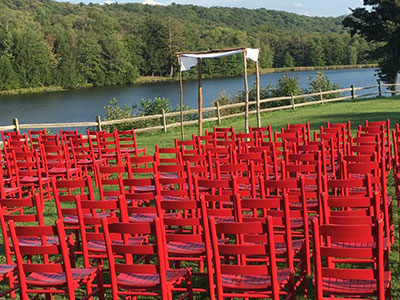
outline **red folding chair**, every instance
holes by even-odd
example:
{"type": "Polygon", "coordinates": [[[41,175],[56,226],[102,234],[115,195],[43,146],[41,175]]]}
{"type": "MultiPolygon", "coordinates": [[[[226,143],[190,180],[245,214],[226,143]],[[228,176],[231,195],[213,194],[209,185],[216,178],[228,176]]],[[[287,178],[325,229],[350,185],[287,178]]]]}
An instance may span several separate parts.
{"type": "Polygon", "coordinates": [[[162,235],[162,226],[160,221],[157,217],[154,221],[146,223],[138,223],[132,226],[132,223],[116,223],[108,224],[107,218],[102,221],[110,270],[112,295],[113,299],[119,299],[121,294],[125,297],[148,296],[155,296],[170,300],[174,299],[173,293],[175,289],[181,287],[184,282],[186,283],[186,289],[184,295],[180,295],[178,299],[193,299],[191,280],[191,273],[189,269],[170,269],[167,262],[166,255],[165,241],[162,235]],[[130,245],[128,241],[130,237],[134,237],[138,235],[147,235],[150,243],[142,245],[130,245]],[[120,240],[123,236],[124,244],[112,244],[115,236],[120,240]],[[138,257],[145,255],[145,259],[133,259],[134,256],[138,257]],[[118,255],[122,259],[115,259],[118,255]]]}
{"type": "Polygon", "coordinates": [[[146,149],[144,148],[139,148],[137,144],[136,138],[136,134],[133,128],[131,130],[117,131],[116,137],[119,148],[122,155],[137,156],[141,154],[146,155],[146,149]]]}
{"type": "Polygon", "coordinates": [[[83,285],[86,287],[87,295],[81,299],[86,299],[96,294],[100,299],[104,299],[104,294],[102,273],[99,268],[75,268],[71,267],[69,247],[68,248],[66,237],[62,220],[56,220],[56,226],[15,226],[12,220],[7,224],[9,224],[12,241],[15,251],[21,295],[21,299],[28,300],[31,294],[35,294],[37,298],[41,294],[51,295],[54,294],[64,294],[70,299],[76,299],[75,291],[83,285]],[[33,238],[40,238],[41,242],[39,245],[21,245],[20,238],[33,238]],[[46,242],[56,238],[60,242],[56,245],[46,242]],[[93,290],[91,285],[96,278],[98,287],[93,290]]]}
{"type": "Polygon", "coordinates": [[[212,257],[212,249],[209,234],[209,229],[207,216],[204,216],[200,208],[200,203],[194,200],[187,200],[177,201],[165,200],[160,202],[162,217],[162,221],[165,229],[163,234],[167,244],[167,258],[169,262],[173,264],[176,268],[180,268],[182,262],[195,262],[198,266],[199,272],[192,273],[192,276],[208,276],[209,287],[199,286],[193,287],[193,291],[209,294],[211,299],[215,299],[213,291],[214,289],[213,272],[212,257]],[[178,213],[182,215],[179,219],[172,215],[178,213]],[[205,268],[207,265],[207,271],[205,268]]]}
{"type": "Polygon", "coordinates": [[[280,295],[285,294],[285,299],[295,299],[294,289],[289,286],[293,278],[293,271],[286,264],[278,266],[275,247],[275,240],[272,217],[268,216],[265,224],[258,222],[234,223],[216,223],[212,217],[210,220],[211,236],[214,252],[214,256],[217,298],[221,300],[228,298],[263,298],[280,299],[280,295]],[[266,243],[249,243],[245,241],[244,236],[257,236],[264,237],[266,243]],[[255,257],[258,259],[255,263],[251,263],[251,259],[255,257]],[[220,239],[224,239],[225,243],[221,243],[220,239]],[[283,290],[288,286],[288,290],[283,290]]]}
{"type": "Polygon", "coordinates": [[[314,260],[315,268],[314,279],[316,291],[316,299],[320,300],[325,299],[331,299],[337,297],[346,297],[346,299],[357,299],[371,297],[375,297],[378,299],[391,299],[391,275],[388,269],[388,261],[384,254],[383,237],[383,221],[379,218],[374,225],[339,225],[335,224],[319,225],[316,217],[313,221],[313,230],[314,260]],[[364,245],[372,245],[360,248],[356,247],[340,247],[344,243],[360,243],[364,245]]]}

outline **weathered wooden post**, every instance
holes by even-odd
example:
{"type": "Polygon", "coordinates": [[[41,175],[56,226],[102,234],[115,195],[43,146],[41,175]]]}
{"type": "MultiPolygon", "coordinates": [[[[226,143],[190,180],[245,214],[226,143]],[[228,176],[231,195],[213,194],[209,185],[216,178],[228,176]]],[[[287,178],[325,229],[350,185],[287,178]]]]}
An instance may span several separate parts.
{"type": "Polygon", "coordinates": [[[101,118],[100,116],[97,116],[96,119],[98,130],[98,131],[102,131],[101,118]]]}
{"type": "Polygon", "coordinates": [[[243,59],[244,75],[245,95],[245,132],[248,133],[249,131],[249,119],[248,121],[249,115],[249,89],[248,84],[247,65],[247,54],[246,49],[243,53],[243,59]]]}
{"type": "Polygon", "coordinates": [[[323,103],[323,99],[324,101],[323,96],[322,91],[323,90],[319,89],[320,96],[320,100],[321,106],[323,103]]]}
{"type": "Polygon", "coordinates": [[[162,109],[162,124],[164,132],[165,134],[167,131],[166,122],[166,118],[165,111],[166,110],[162,109]]]}
{"type": "Polygon", "coordinates": [[[18,118],[14,118],[13,120],[13,124],[15,127],[14,131],[16,132],[19,131],[19,123],[18,118]]]}
{"type": "Polygon", "coordinates": [[[257,60],[256,65],[256,77],[257,95],[257,126],[260,127],[261,127],[261,123],[260,106],[260,97],[261,99],[260,92],[260,80],[259,67],[259,63],[257,60]]]}
{"type": "Polygon", "coordinates": [[[184,124],[183,107],[183,88],[182,69],[182,64],[181,59],[182,61],[181,55],[179,55],[179,73],[180,91],[180,113],[181,131],[181,139],[184,140],[184,124]]]}
{"type": "Polygon", "coordinates": [[[219,127],[221,124],[221,119],[220,106],[219,101],[216,102],[217,112],[217,120],[219,127]]]}
{"type": "Polygon", "coordinates": [[[356,96],[355,94],[355,90],[354,85],[351,85],[351,94],[352,100],[354,100],[356,96]]]}
{"type": "Polygon", "coordinates": [[[378,87],[379,97],[382,97],[382,84],[380,80],[378,80],[378,87]]]}
{"type": "Polygon", "coordinates": [[[202,85],[202,59],[200,58],[198,58],[198,135],[201,136],[202,134],[202,128],[203,110],[202,108],[203,104],[202,85]]]}
{"type": "Polygon", "coordinates": [[[295,105],[294,96],[292,92],[291,95],[291,100],[292,110],[295,111],[295,105]]]}

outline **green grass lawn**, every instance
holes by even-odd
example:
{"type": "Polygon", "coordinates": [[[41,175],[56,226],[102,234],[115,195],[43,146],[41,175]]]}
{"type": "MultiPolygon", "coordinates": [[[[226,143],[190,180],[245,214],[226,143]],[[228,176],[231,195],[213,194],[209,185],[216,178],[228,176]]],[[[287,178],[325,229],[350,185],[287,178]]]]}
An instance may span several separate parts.
{"type": "MultiPolygon", "coordinates": [[[[400,118],[400,96],[388,98],[377,98],[365,100],[357,100],[320,105],[310,106],[296,109],[296,111],[288,110],[279,111],[262,114],[262,126],[270,124],[275,130],[279,130],[288,123],[294,124],[310,121],[312,130],[317,130],[328,121],[335,123],[341,122],[351,121],[354,134],[356,131],[358,124],[364,124],[365,120],[373,121],[391,119],[392,128],[400,118]]],[[[167,133],[158,132],[137,134],[137,139],[139,147],[146,147],[148,154],[153,154],[155,145],[162,147],[172,147],[175,137],[180,138],[180,128],[169,129],[167,133]]],[[[391,269],[393,278],[392,285],[392,291],[393,299],[400,299],[400,280],[398,264],[399,264],[398,222],[397,199],[394,199],[394,215],[396,242],[392,249],[391,258],[391,269]]],[[[244,131],[244,120],[242,117],[223,121],[221,127],[227,127],[234,126],[236,132],[244,131]]],[[[46,203],[46,208],[45,215],[46,223],[52,224],[56,216],[55,204],[51,201],[46,203]]],[[[189,126],[185,127],[185,138],[190,139],[192,134],[197,134],[197,126],[189,126]]],[[[388,183],[389,186],[388,191],[391,196],[395,197],[393,175],[390,173],[388,183]]],[[[256,118],[253,114],[248,122],[252,126],[256,126],[256,118]]],[[[211,130],[215,123],[211,122],[204,124],[204,129],[211,130]]],[[[0,256],[0,263],[4,262],[4,256],[0,256]]],[[[313,299],[313,292],[311,292],[309,299],[313,299]]],[[[63,299],[56,296],[54,299],[63,299]]]]}

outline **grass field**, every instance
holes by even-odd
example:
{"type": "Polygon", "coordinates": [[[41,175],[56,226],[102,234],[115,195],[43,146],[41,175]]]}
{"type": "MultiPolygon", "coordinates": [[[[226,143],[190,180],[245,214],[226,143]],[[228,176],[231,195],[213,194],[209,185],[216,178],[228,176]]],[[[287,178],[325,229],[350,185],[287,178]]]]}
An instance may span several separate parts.
{"type": "MultiPolygon", "coordinates": [[[[327,121],[334,122],[345,122],[350,120],[352,124],[354,134],[358,124],[362,124],[366,120],[373,121],[391,119],[392,128],[400,118],[400,95],[399,97],[383,98],[377,98],[365,100],[357,100],[304,107],[296,109],[296,111],[288,110],[262,114],[262,126],[269,124],[277,131],[288,123],[303,123],[310,120],[312,130],[317,130],[320,126],[325,125],[327,121]]],[[[171,147],[175,137],[180,138],[180,128],[169,130],[166,134],[158,132],[143,134],[138,134],[137,137],[139,147],[146,147],[148,154],[153,154],[155,145],[163,147],[171,147]]],[[[396,242],[392,249],[391,258],[392,284],[392,291],[393,299],[400,299],[399,252],[399,248],[397,199],[394,199],[394,215],[396,242]]],[[[224,120],[221,127],[225,127],[234,126],[236,132],[244,131],[244,119],[238,119],[224,120]]],[[[45,213],[46,223],[51,224],[56,217],[54,204],[51,201],[46,204],[46,209],[45,213]]],[[[391,196],[395,197],[393,174],[389,174],[388,186],[388,191],[391,196]]],[[[197,134],[197,126],[189,126],[185,128],[185,136],[187,140],[193,134],[197,134]]],[[[256,119],[254,115],[250,117],[249,124],[256,127],[256,119]]],[[[204,128],[210,130],[215,123],[205,123],[204,128]]],[[[4,256],[1,256],[0,263],[4,262],[4,256]]],[[[309,299],[313,299],[313,294],[311,291],[309,299]]],[[[64,299],[56,297],[53,299],[64,299]]]]}

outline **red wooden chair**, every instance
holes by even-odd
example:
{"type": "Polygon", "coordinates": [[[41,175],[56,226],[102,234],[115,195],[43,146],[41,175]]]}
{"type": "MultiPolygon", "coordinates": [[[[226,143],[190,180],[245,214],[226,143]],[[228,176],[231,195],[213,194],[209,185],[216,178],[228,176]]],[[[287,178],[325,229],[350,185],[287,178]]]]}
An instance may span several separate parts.
{"type": "Polygon", "coordinates": [[[53,176],[59,179],[69,179],[78,178],[82,176],[80,168],[73,167],[72,163],[68,149],[64,144],[59,146],[55,145],[47,145],[43,143],[41,147],[47,170],[47,172],[52,178],[53,176]]]}
{"type": "MultiPolygon", "coordinates": [[[[289,204],[293,211],[296,211],[296,216],[291,216],[291,223],[292,229],[297,231],[297,234],[305,239],[307,262],[307,274],[311,274],[311,264],[310,259],[311,255],[309,226],[312,216],[308,214],[307,195],[305,184],[306,180],[303,175],[300,179],[265,180],[261,180],[261,192],[262,190],[261,198],[265,198],[267,196],[282,196],[286,193],[289,194],[289,204]]],[[[318,208],[321,209],[321,205],[318,204],[318,208]]],[[[318,217],[322,218],[321,213],[318,217]]]]}
{"type": "Polygon", "coordinates": [[[94,166],[97,164],[106,165],[106,160],[98,157],[95,153],[90,143],[88,138],[78,138],[74,140],[72,139],[69,140],[69,146],[71,147],[71,151],[73,158],[74,166],[81,168],[84,176],[89,176],[91,172],[94,172],[94,166]]]}
{"type": "Polygon", "coordinates": [[[172,200],[176,201],[183,200],[194,200],[194,193],[193,178],[187,175],[187,167],[183,164],[178,165],[162,165],[156,166],[159,178],[160,188],[160,193],[162,197],[162,201],[167,200],[172,200]]]}
{"type": "Polygon", "coordinates": [[[28,134],[30,146],[31,151],[32,150],[36,150],[40,149],[40,146],[42,142],[42,137],[43,135],[47,135],[47,133],[45,129],[41,129],[43,130],[28,130],[28,134]]]}
{"type": "Polygon", "coordinates": [[[304,142],[312,141],[311,140],[311,135],[310,124],[308,120],[306,123],[300,124],[292,124],[288,123],[286,124],[286,128],[285,132],[288,129],[293,130],[291,129],[298,130],[299,130],[300,134],[302,134],[302,138],[304,142]]]}
{"type": "Polygon", "coordinates": [[[165,245],[165,241],[162,235],[162,229],[160,220],[158,218],[153,221],[146,223],[138,223],[132,226],[132,223],[116,223],[108,224],[107,218],[102,220],[103,228],[110,270],[112,294],[113,299],[119,299],[121,294],[125,297],[148,296],[157,296],[163,299],[177,299],[173,294],[175,289],[181,287],[183,282],[186,282],[186,288],[184,294],[178,299],[193,299],[191,280],[191,273],[189,269],[170,269],[167,262],[165,245]],[[144,245],[130,245],[127,238],[136,236],[137,235],[145,235],[149,236],[149,243],[144,245]],[[116,235],[119,240],[124,237],[124,244],[116,244],[112,242],[116,235]],[[147,259],[132,260],[134,255],[146,256],[147,259]],[[116,259],[117,256],[121,256],[121,259],[116,259]]]}
{"type": "Polygon", "coordinates": [[[265,127],[253,127],[249,126],[249,132],[253,132],[256,133],[256,137],[258,142],[258,145],[261,145],[261,142],[272,142],[273,137],[272,134],[272,130],[270,125],[269,125],[265,127]]]}
{"type": "Polygon", "coordinates": [[[313,230],[314,260],[315,268],[314,279],[316,291],[316,299],[320,300],[338,297],[346,297],[346,299],[357,299],[371,297],[375,297],[378,299],[391,299],[391,275],[388,266],[387,258],[384,254],[383,237],[383,221],[379,218],[374,225],[339,225],[335,224],[319,225],[317,219],[313,219],[313,230]],[[370,247],[365,246],[361,248],[353,247],[350,248],[337,246],[344,243],[361,243],[365,245],[369,243],[370,247]]]}
{"type": "Polygon", "coordinates": [[[192,135],[192,140],[189,140],[179,141],[176,137],[174,141],[175,147],[176,148],[180,149],[182,156],[189,155],[197,155],[201,154],[201,150],[202,150],[199,146],[194,135],[192,135]]]}
{"type": "Polygon", "coordinates": [[[41,156],[38,151],[19,152],[13,151],[12,153],[14,170],[13,171],[19,182],[22,188],[27,189],[33,193],[38,192],[42,200],[43,205],[44,202],[52,199],[51,190],[51,179],[49,176],[45,161],[41,156]]]}
{"type": "Polygon", "coordinates": [[[100,200],[116,200],[121,195],[123,195],[123,181],[122,181],[124,177],[129,177],[129,168],[126,166],[117,165],[119,166],[105,166],[95,165],[95,174],[97,179],[96,181],[98,185],[98,189],[100,197],[100,200]]]}
{"type": "MultiPolygon", "coordinates": [[[[128,219],[126,205],[122,196],[115,200],[99,201],[81,200],[79,196],[75,196],[75,201],[79,223],[80,234],[82,242],[82,250],[84,267],[89,267],[95,264],[102,267],[104,264],[103,260],[107,258],[104,236],[101,230],[102,219],[106,218],[109,223],[120,222],[127,222],[128,219]],[[84,213],[90,210],[90,214],[84,213]],[[103,215],[107,212],[107,216],[103,215]]],[[[137,245],[145,243],[147,239],[144,235],[139,237],[132,237],[128,240],[131,245],[137,245]]],[[[118,240],[114,239],[112,244],[123,244],[123,239],[118,240]]]]}
{"type": "Polygon", "coordinates": [[[69,255],[70,254],[67,243],[62,220],[56,220],[56,226],[15,226],[14,221],[10,220],[9,224],[12,241],[15,251],[21,295],[21,299],[28,300],[31,294],[35,294],[37,298],[41,294],[58,294],[63,293],[70,299],[76,299],[75,291],[82,285],[86,285],[87,294],[84,300],[96,294],[100,299],[104,299],[104,295],[102,274],[100,268],[72,268],[69,255]],[[33,238],[40,238],[41,242],[39,245],[21,245],[20,238],[33,238]],[[91,284],[97,278],[98,287],[92,291],[91,284]],[[46,242],[55,238],[60,242],[56,245],[46,242]]]}
{"type": "Polygon", "coordinates": [[[199,286],[193,288],[193,291],[209,294],[211,299],[215,299],[213,291],[214,289],[213,272],[212,257],[212,249],[209,234],[208,217],[203,215],[198,201],[192,200],[173,201],[169,200],[160,201],[162,216],[162,220],[165,229],[163,234],[167,244],[167,258],[176,268],[180,268],[182,262],[196,262],[200,271],[192,274],[194,276],[206,275],[208,278],[209,287],[199,286]],[[172,215],[177,213],[182,214],[182,218],[177,218],[172,215]],[[207,265],[207,271],[205,268],[207,265]]]}
{"type": "Polygon", "coordinates": [[[131,130],[117,131],[116,138],[120,151],[122,155],[137,156],[141,154],[146,155],[146,149],[144,148],[139,148],[137,144],[136,138],[136,134],[133,128],[131,130]]]}
{"type": "Polygon", "coordinates": [[[124,191],[124,196],[126,203],[130,203],[127,208],[129,217],[129,222],[149,222],[153,221],[157,217],[159,217],[159,212],[157,209],[156,201],[161,201],[160,185],[158,179],[159,179],[157,175],[153,178],[133,178],[123,179],[124,191]]]}
{"type": "MultiPolygon", "coordinates": [[[[275,249],[278,262],[284,262],[288,264],[289,268],[293,268],[295,275],[295,282],[292,282],[292,288],[303,287],[303,294],[306,290],[307,264],[307,260],[305,240],[302,236],[298,236],[295,230],[292,232],[291,220],[298,217],[298,213],[289,209],[289,197],[287,193],[282,196],[251,199],[244,199],[239,196],[235,197],[237,220],[240,222],[258,222],[265,223],[268,216],[273,218],[275,245],[275,249]]],[[[244,237],[245,241],[250,243],[267,243],[266,237],[248,235],[244,237]]]]}
{"type": "Polygon", "coordinates": [[[274,231],[272,217],[268,216],[265,224],[258,222],[232,223],[216,223],[212,217],[210,220],[211,236],[214,252],[214,256],[217,298],[221,300],[228,298],[263,298],[280,299],[280,294],[285,294],[285,299],[295,299],[294,289],[289,287],[287,291],[284,290],[293,278],[293,272],[287,265],[278,267],[276,256],[274,231]],[[266,243],[249,243],[242,239],[245,236],[257,236],[264,237],[266,243]],[[258,259],[255,263],[251,263],[251,259],[255,257],[258,259]],[[221,238],[229,240],[223,243],[219,243],[221,238]]]}
{"type": "Polygon", "coordinates": [[[122,155],[119,145],[117,135],[117,131],[111,132],[113,133],[108,133],[104,131],[96,132],[97,145],[98,153],[99,157],[106,160],[108,165],[119,165],[123,163],[123,160],[126,160],[127,154],[122,155]]]}
{"type": "MultiPolygon", "coordinates": [[[[0,198],[3,199],[9,197],[18,197],[22,198],[23,192],[19,182],[19,177],[11,175],[11,177],[6,177],[4,170],[2,166],[0,166],[0,198]]],[[[12,172],[14,171],[9,171],[12,172]]]]}
{"type": "MultiPolygon", "coordinates": [[[[13,245],[10,239],[10,234],[7,225],[8,222],[12,220],[21,225],[44,225],[44,220],[42,208],[39,195],[37,194],[33,197],[29,197],[24,199],[14,198],[0,199],[0,221],[5,252],[6,265],[0,265],[0,279],[8,278],[10,293],[17,288],[16,276],[12,273],[16,267],[14,257],[15,253],[13,245]],[[14,265],[14,269],[10,267],[8,271],[7,265],[14,265]]],[[[42,243],[40,237],[32,237],[30,238],[20,238],[19,241],[21,245],[33,245],[42,243]]],[[[58,244],[58,238],[46,241],[50,244],[58,244]]],[[[10,296],[15,297],[14,292],[10,296]]],[[[0,297],[6,296],[3,293],[0,297]]]]}

